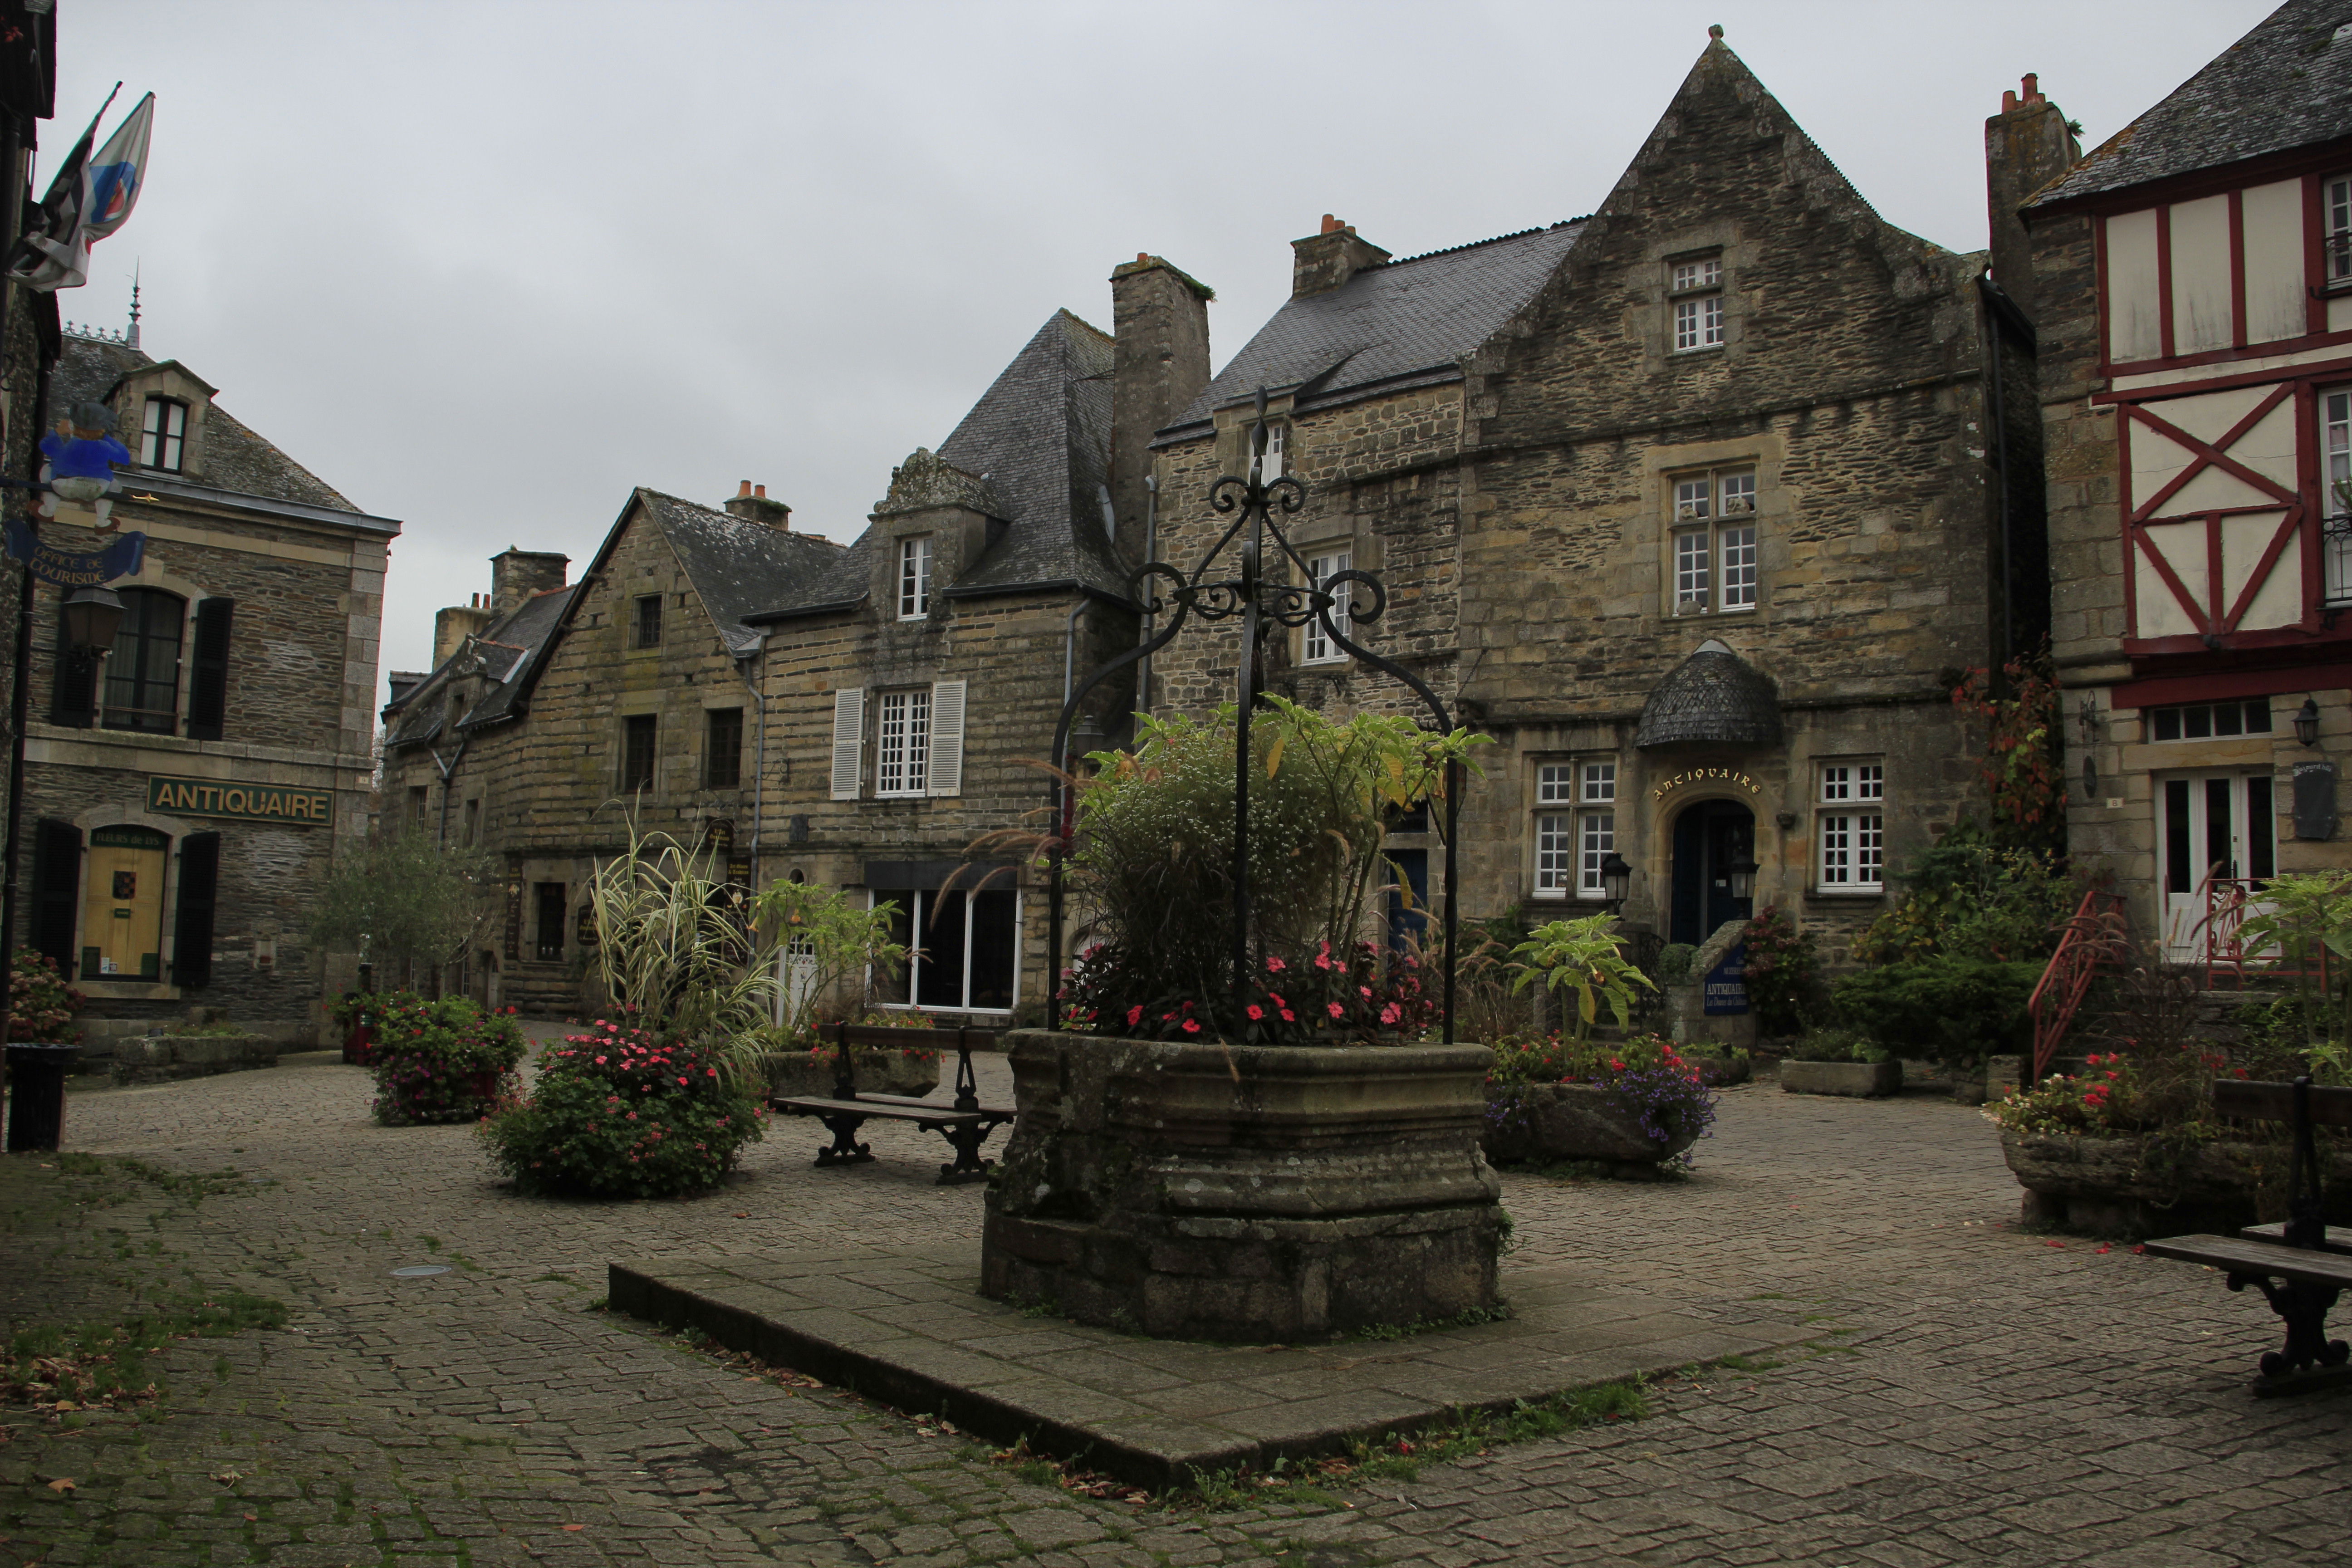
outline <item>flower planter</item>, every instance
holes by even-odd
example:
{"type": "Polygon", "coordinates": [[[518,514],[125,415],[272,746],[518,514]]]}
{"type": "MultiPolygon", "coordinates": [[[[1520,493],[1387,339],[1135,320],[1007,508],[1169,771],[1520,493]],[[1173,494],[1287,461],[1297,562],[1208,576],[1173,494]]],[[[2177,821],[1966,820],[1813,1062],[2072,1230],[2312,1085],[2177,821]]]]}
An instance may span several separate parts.
{"type": "Polygon", "coordinates": [[[244,1069],[274,1068],[279,1053],[276,1043],[257,1036],[241,1035],[130,1036],[119,1041],[109,1073],[113,1083],[125,1084],[172,1081],[244,1069]]]}
{"type": "MultiPolygon", "coordinates": [[[[2195,1142],[2136,1135],[2095,1137],[2002,1131],[2003,1158],[2025,1191],[2021,1212],[2026,1222],[2053,1224],[2099,1235],[2127,1237],[2205,1231],[2227,1235],[2243,1226],[2284,1218],[2288,1158],[2286,1143],[2195,1142]]],[[[2322,1171],[2326,1221],[2332,1226],[2352,1224],[2352,1152],[2338,1151],[2322,1171]]]]}
{"type": "Polygon", "coordinates": [[[1639,1111],[1624,1106],[1610,1089],[1593,1084],[1537,1083],[1489,1085],[1482,1146],[1489,1161],[1553,1164],[1573,1162],[1603,1163],[1630,1176],[1652,1173],[1660,1163],[1687,1150],[1696,1141],[1697,1130],[1675,1129],[1664,1142],[1655,1142],[1644,1130],[1639,1111]]]}
{"type": "Polygon", "coordinates": [[[1780,1086],[1787,1092],[1853,1097],[1885,1097],[1897,1093],[1903,1085],[1903,1068],[1897,1059],[1876,1063],[1782,1060],[1778,1070],[1780,1086]]]}
{"type": "Polygon", "coordinates": [[[1281,1342],[1362,1327],[1441,1319],[1496,1305],[1500,1182],[1479,1151],[1491,1052],[1482,1046],[1297,1047],[1156,1042],[1024,1030],[1005,1036],[1020,1117],[987,1196],[982,1290],[992,1299],[1048,1301],[1067,1317],[1163,1336],[1281,1342]]]}
{"type": "MultiPolygon", "coordinates": [[[[938,1050],[915,1047],[891,1051],[861,1051],[853,1053],[856,1089],[861,1093],[883,1093],[919,1097],[929,1094],[940,1082],[940,1061],[938,1050]]],[[[830,1096],[836,1081],[835,1050],[829,1047],[817,1051],[769,1052],[764,1058],[767,1080],[774,1096],[830,1096]]]]}
{"type": "Polygon", "coordinates": [[[1748,1083],[1753,1076],[1753,1060],[1748,1055],[1728,1056],[1713,1056],[1698,1053],[1685,1053],[1687,1060],[1700,1070],[1702,1083],[1710,1089],[1748,1083]]]}

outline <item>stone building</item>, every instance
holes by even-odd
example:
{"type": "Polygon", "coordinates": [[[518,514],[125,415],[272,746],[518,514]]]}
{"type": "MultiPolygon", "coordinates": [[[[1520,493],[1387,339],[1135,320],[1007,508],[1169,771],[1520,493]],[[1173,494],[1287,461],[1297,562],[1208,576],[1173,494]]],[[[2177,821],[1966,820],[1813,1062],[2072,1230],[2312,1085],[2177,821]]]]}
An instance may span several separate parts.
{"type": "MultiPolygon", "coordinates": [[[[1832,953],[1885,905],[1888,874],[1978,796],[1979,736],[1949,700],[1956,678],[2039,642],[2046,615],[2035,517],[2004,502],[2040,486],[2002,482],[2034,457],[1992,438],[2002,395],[2032,405],[2032,357],[2021,315],[1982,279],[1985,257],[1950,253],[1882,221],[1716,34],[1633,163],[1592,216],[1402,260],[1334,220],[1293,246],[1293,296],[1179,418],[1156,436],[1162,554],[1189,572],[1223,525],[1205,503],[1216,475],[1242,473],[1255,391],[1268,389],[1274,452],[1309,493],[1289,529],[1300,577],[1371,569],[1385,580],[1386,608],[1350,635],[1416,673],[1469,724],[1496,738],[1463,805],[1461,892],[1465,917],[1601,909],[1609,855],[1631,864],[1628,923],[1689,943],[1769,902],[1824,932],[1832,953]]],[[[1337,712],[1420,704],[1311,629],[1276,637],[1262,656],[1271,689],[1337,712]]],[[[1199,709],[1233,692],[1235,643],[1204,636],[1160,658],[1154,704],[1199,709]]],[[[1391,847],[1407,879],[1436,886],[1443,848],[1408,817],[1391,847]]]]}
{"type": "Polygon", "coordinates": [[[111,489],[113,531],[99,531],[92,509],[63,501],[41,534],[47,548],[94,554],[129,532],[147,539],[139,570],[108,583],[125,606],[119,634],[104,656],[75,654],[64,641],[61,587],[41,582],[34,597],[23,812],[26,868],[16,939],[57,959],[91,999],[84,1018],[93,1043],[204,1005],[289,1039],[314,1029],[323,987],[346,982],[304,944],[311,897],[337,849],[365,831],[383,578],[397,521],[367,514],[217,405],[215,389],[186,365],[143,353],[131,333],[66,335],[42,425],[81,402],[107,404],[134,458],[111,489]]]}
{"type": "MultiPolygon", "coordinates": [[[[2057,661],[2066,692],[2072,850],[2116,872],[2138,931],[2159,933],[2176,960],[2201,961],[2235,900],[2274,873],[2352,865],[2336,830],[2341,789],[2336,756],[2352,734],[2352,40],[2340,8],[2294,0],[2058,179],[2024,193],[2015,273],[2040,334],[2057,661]]],[[[2051,140],[2058,112],[2038,100],[2009,112],[2051,140]]]]}

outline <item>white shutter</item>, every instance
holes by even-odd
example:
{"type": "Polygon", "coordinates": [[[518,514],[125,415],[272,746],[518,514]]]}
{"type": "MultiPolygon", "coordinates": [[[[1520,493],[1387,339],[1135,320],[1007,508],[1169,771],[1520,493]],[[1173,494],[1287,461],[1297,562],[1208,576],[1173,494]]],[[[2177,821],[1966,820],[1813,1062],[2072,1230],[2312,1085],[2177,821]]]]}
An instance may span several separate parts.
{"type": "Polygon", "coordinates": [[[860,795],[862,777],[862,748],[865,694],[864,689],[838,689],[835,693],[831,776],[831,798],[837,800],[857,800],[860,795]]]}
{"type": "Polygon", "coordinates": [[[967,681],[940,681],[932,687],[928,793],[933,796],[955,796],[961,794],[965,721],[967,681]]]}

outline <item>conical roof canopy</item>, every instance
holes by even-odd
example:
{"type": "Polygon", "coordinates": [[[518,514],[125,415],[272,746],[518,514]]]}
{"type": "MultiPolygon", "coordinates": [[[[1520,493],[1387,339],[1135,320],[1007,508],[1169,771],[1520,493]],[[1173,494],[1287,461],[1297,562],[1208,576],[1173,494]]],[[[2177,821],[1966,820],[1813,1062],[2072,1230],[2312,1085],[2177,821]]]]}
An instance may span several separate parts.
{"type": "Polygon", "coordinates": [[[1647,697],[1633,740],[1638,749],[1680,744],[1761,747],[1780,746],[1784,740],[1776,689],[1769,678],[1718,640],[1710,638],[1669,673],[1647,697]]]}

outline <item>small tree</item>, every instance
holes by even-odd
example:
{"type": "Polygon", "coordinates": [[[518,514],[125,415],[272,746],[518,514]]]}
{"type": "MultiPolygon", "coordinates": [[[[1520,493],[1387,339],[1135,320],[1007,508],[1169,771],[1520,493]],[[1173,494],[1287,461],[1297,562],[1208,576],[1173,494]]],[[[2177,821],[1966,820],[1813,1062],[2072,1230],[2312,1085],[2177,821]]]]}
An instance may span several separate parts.
{"type": "Polygon", "coordinates": [[[1623,951],[1624,941],[1609,929],[1617,917],[1601,913],[1577,919],[1553,921],[1531,931],[1528,940],[1512,950],[1522,969],[1514,989],[1522,989],[1539,977],[1551,990],[1575,994],[1578,1005],[1566,1031],[1577,1041],[1589,1037],[1601,1006],[1605,1002],[1621,1027],[1628,1026],[1638,989],[1655,990],[1654,983],[1623,951]]]}
{"type": "Polygon", "coordinates": [[[778,881],[754,900],[751,911],[758,928],[782,948],[788,963],[796,958],[808,965],[803,980],[782,987],[782,1026],[794,1037],[814,1033],[829,996],[855,975],[861,980],[867,968],[896,973],[904,966],[908,949],[891,940],[892,905],[861,909],[843,890],[810,883],[778,881]]]}
{"type": "Polygon", "coordinates": [[[487,918],[482,895],[490,868],[484,857],[444,850],[421,830],[361,843],[332,864],[310,925],[310,940],[320,948],[436,967],[457,957],[487,918]]]}

